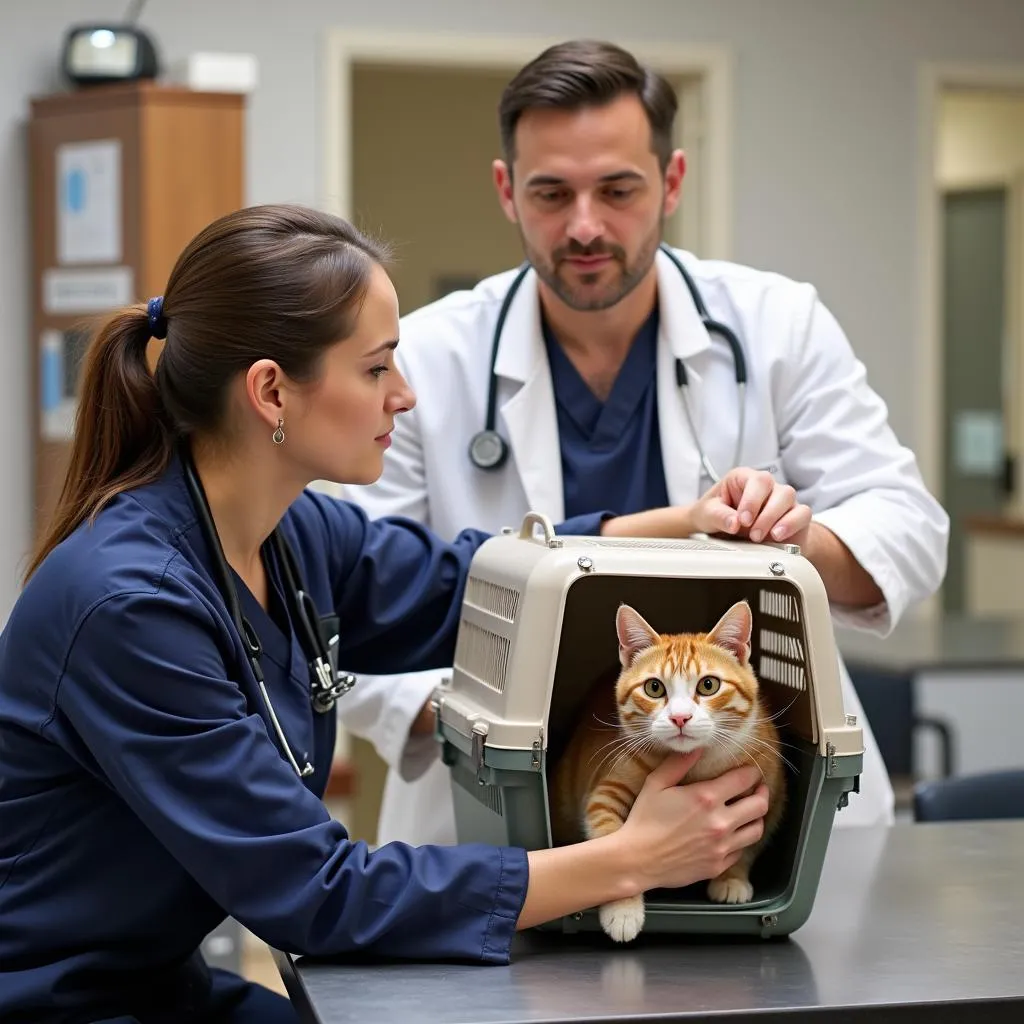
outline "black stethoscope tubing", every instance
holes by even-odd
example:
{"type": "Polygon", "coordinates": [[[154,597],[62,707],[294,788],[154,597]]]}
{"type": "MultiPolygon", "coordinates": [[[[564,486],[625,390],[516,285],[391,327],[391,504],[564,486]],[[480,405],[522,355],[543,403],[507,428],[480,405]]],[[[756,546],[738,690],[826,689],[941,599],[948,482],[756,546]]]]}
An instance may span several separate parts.
{"type": "MultiPolygon", "coordinates": [[[[503,298],[493,333],[490,357],[487,405],[484,429],[476,433],[470,441],[469,457],[474,466],[482,470],[496,470],[508,460],[509,445],[496,429],[498,379],[495,371],[501,336],[512,301],[531,267],[528,262],[521,266],[503,298]]],[[[687,286],[703,326],[708,333],[718,333],[730,347],[735,371],[734,375],[739,395],[739,427],[733,465],[739,465],[745,427],[745,395],[748,378],[746,361],[742,345],[733,330],[726,325],[711,318],[695,282],[680,260],[668,246],[663,244],[660,249],[673,263],[687,286]]],[[[675,361],[676,380],[682,394],[685,413],[704,469],[713,482],[717,482],[720,477],[704,450],[695,428],[687,392],[688,380],[684,364],[678,357],[675,361]]]]}
{"type": "MultiPolygon", "coordinates": [[[[314,603],[302,585],[300,572],[294,553],[278,527],[269,537],[270,544],[282,572],[285,598],[310,670],[310,699],[315,710],[321,714],[332,710],[337,699],[351,688],[355,679],[347,674],[334,675],[327,646],[317,626],[318,619],[314,603]]],[[[199,525],[210,551],[217,584],[240,637],[282,752],[300,778],[313,774],[314,768],[307,759],[301,768],[291,749],[269,696],[261,666],[262,645],[255,629],[242,612],[237,591],[219,537],[204,489],[186,445],[181,454],[186,482],[197,513],[199,525]]]]}

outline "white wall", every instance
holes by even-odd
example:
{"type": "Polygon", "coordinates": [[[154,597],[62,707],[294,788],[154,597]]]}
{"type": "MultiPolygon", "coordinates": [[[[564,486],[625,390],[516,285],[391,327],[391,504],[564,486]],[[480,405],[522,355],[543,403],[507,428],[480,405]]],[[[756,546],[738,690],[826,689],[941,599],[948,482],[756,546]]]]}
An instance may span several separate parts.
{"type": "MultiPolygon", "coordinates": [[[[912,444],[916,400],[913,353],[916,300],[916,165],[917,63],[923,59],[1024,60],[1024,5],[1014,0],[681,0],[558,0],[519,0],[514,4],[468,0],[288,0],[150,0],[144,20],[170,59],[197,48],[254,51],[261,63],[261,88],[251,104],[248,181],[250,200],[320,201],[320,55],[322,30],[329,26],[491,32],[725,43],[735,52],[735,254],[738,259],[815,281],[845,326],[891,408],[895,428],[912,444]]],[[[15,574],[28,538],[29,446],[27,397],[29,325],[24,128],[28,96],[51,88],[61,32],[74,19],[121,16],[125,0],[0,0],[0,378],[5,385],[0,411],[0,476],[7,499],[0,508],[0,616],[5,614],[16,592],[15,574]]]]}

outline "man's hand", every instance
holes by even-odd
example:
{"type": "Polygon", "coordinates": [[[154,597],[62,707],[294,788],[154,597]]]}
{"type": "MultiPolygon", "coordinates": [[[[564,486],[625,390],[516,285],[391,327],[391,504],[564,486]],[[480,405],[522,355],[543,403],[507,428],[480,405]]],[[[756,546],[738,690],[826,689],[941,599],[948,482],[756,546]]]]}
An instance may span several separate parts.
{"type": "Polygon", "coordinates": [[[769,473],[737,466],[704,494],[693,507],[692,514],[695,530],[706,533],[748,538],[753,542],[768,541],[798,544],[803,554],[815,567],[821,577],[830,600],[834,603],[852,608],[872,607],[884,601],[884,596],[877,584],[842,541],[825,526],[811,521],[811,508],[797,501],[794,489],[790,486],[777,483],[769,473]]]}
{"type": "Polygon", "coordinates": [[[412,723],[410,730],[410,735],[430,735],[435,731],[436,715],[432,705],[432,698],[428,698],[412,723]]]}
{"type": "Polygon", "coordinates": [[[698,532],[746,538],[753,542],[770,541],[803,545],[807,541],[812,515],[810,507],[798,502],[794,488],[776,482],[770,473],[745,467],[736,467],[730,471],[695,503],[692,511],[694,530],[698,532]]]}

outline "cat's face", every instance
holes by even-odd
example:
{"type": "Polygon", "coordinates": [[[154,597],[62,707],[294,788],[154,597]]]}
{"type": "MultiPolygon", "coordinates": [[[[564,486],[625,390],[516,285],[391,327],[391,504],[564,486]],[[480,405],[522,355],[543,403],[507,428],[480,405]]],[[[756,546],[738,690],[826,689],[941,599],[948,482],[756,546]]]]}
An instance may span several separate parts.
{"type": "Polygon", "coordinates": [[[620,724],[638,743],[645,739],[664,749],[685,753],[698,748],[717,748],[724,754],[736,751],[753,722],[758,693],[757,681],[748,663],[752,620],[750,605],[742,601],[731,607],[709,634],[658,635],[630,606],[620,606],[616,619],[622,669],[616,687],[620,724]]]}

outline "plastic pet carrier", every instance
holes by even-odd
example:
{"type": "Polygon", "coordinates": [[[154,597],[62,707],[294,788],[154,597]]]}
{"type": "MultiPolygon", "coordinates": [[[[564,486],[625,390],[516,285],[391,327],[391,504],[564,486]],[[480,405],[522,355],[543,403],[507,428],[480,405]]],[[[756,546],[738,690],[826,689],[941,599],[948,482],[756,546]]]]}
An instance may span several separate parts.
{"type": "MultiPolygon", "coordinates": [[[[450,771],[458,839],[537,849],[552,846],[548,775],[567,742],[589,691],[603,679],[612,687],[620,669],[615,617],[619,604],[631,604],[658,633],[707,632],[734,602],[746,598],[753,613],[750,662],[779,731],[786,760],[787,805],[784,818],[752,869],[753,899],[749,903],[721,904],[708,900],[705,883],[681,889],[647,891],[644,932],[744,934],[766,937],[789,934],[804,923],[811,911],[835,814],[858,787],[863,751],[862,729],[844,713],[837,653],[825,587],[813,566],[793,547],[709,539],[667,540],[556,536],[547,517],[530,512],[518,532],[509,529],[484,543],[474,557],[464,599],[452,676],[435,693],[437,736],[450,771]]],[[[601,929],[595,909],[543,926],[568,932],[601,929]]]]}

